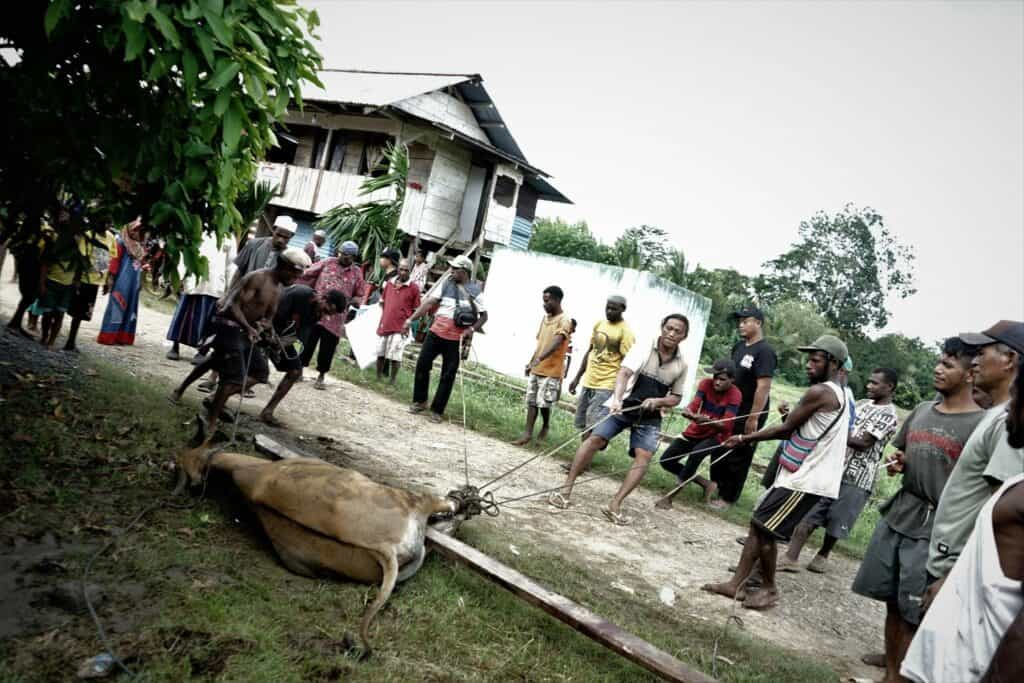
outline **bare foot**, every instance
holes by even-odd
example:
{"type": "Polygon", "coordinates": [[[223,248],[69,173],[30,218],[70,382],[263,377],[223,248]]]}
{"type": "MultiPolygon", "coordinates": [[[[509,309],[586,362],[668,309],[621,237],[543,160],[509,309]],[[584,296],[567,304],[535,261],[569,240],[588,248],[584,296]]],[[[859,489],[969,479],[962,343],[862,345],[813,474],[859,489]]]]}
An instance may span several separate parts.
{"type": "Polygon", "coordinates": [[[777,604],[779,597],[777,589],[773,588],[766,588],[762,587],[762,589],[747,596],[743,603],[743,607],[750,609],[759,610],[773,607],[777,604]]]}
{"type": "Polygon", "coordinates": [[[717,484],[713,482],[709,482],[704,491],[703,503],[707,504],[711,504],[713,496],[717,492],[718,488],[717,484]]]}
{"type": "Polygon", "coordinates": [[[703,585],[701,590],[733,599],[736,597],[737,589],[733,584],[729,582],[724,583],[708,584],[703,585]]]}
{"type": "Polygon", "coordinates": [[[802,571],[802,568],[799,564],[798,559],[794,559],[786,555],[782,555],[777,562],[777,571],[793,573],[798,573],[802,571]]]}
{"type": "Polygon", "coordinates": [[[259,419],[261,421],[269,426],[277,428],[286,429],[286,424],[279,420],[271,413],[264,411],[259,414],[259,419]]]}
{"type": "Polygon", "coordinates": [[[708,503],[710,508],[720,511],[724,511],[730,508],[730,504],[720,499],[712,501],[708,503]]]}
{"type": "Polygon", "coordinates": [[[174,390],[168,395],[168,400],[171,404],[175,405],[179,405],[181,401],[181,394],[178,390],[174,390]]]}
{"type": "Polygon", "coordinates": [[[511,445],[520,446],[525,445],[530,442],[531,438],[529,435],[524,435],[519,438],[511,442],[511,445]]]}
{"type": "Polygon", "coordinates": [[[537,437],[537,442],[543,441],[547,438],[548,432],[548,426],[543,426],[537,437]]]}
{"type": "Polygon", "coordinates": [[[671,499],[666,497],[662,497],[655,504],[655,508],[663,510],[669,510],[673,508],[673,503],[671,499]]]}

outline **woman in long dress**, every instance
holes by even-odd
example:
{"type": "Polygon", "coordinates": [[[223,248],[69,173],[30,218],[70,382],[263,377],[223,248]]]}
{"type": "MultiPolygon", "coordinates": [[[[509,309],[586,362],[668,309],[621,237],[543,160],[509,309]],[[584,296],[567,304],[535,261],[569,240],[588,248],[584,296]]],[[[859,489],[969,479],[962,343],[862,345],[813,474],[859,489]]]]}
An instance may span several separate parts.
{"type": "Polygon", "coordinates": [[[134,342],[141,285],[141,271],[144,249],[141,243],[141,219],[137,218],[124,227],[116,239],[116,252],[112,253],[106,280],[102,291],[110,294],[98,339],[98,343],[112,345],[130,345],[134,342]]]}
{"type": "MultiPolygon", "coordinates": [[[[208,332],[208,323],[217,301],[227,290],[232,279],[235,267],[233,262],[237,254],[234,237],[230,235],[224,237],[219,245],[217,234],[206,234],[198,252],[207,259],[208,275],[201,277],[191,275],[183,278],[183,291],[166,337],[173,345],[166,357],[171,360],[179,360],[181,344],[198,349],[208,332]]],[[[179,273],[184,277],[183,267],[179,266],[179,273]]]]}

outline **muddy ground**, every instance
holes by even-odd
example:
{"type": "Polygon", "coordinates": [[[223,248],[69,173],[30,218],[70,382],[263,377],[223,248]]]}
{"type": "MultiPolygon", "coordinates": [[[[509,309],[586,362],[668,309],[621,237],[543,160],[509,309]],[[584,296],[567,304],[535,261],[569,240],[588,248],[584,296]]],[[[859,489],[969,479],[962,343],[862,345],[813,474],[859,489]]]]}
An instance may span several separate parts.
{"type": "MultiPolygon", "coordinates": [[[[699,591],[701,584],[726,578],[741,549],[734,539],[746,531],[705,509],[681,505],[668,512],[653,509],[654,494],[640,488],[626,501],[626,510],[636,519],[631,527],[614,527],[599,514],[618,485],[616,477],[579,486],[569,511],[554,510],[539,497],[504,506],[499,517],[475,519],[472,524],[507,538],[514,552],[555,551],[565,556],[567,568],[582,564],[606,577],[596,590],[620,594],[624,600],[642,600],[713,624],[723,623],[733,611],[742,619],[740,627],[756,637],[830,663],[842,677],[871,678],[881,673],[858,662],[861,654],[880,649],[884,609],[881,604],[855,596],[849,590],[857,562],[835,555],[829,574],[783,574],[780,579],[781,603],[765,613],[733,608],[728,600],[699,591]]],[[[243,421],[243,431],[258,430],[295,447],[394,483],[444,493],[462,484],[463,450],[468,450],[471,481],[477,485],[499,474],[529,455],[514,446],[463,429],[455,422],[436,425],[406,412],[406,405],[345,382],[330,379],[327,391],[315,391],[308,380],[296,386],[276,414],[291,427],[286,431],[267,428],[252,420],[243,421]]],[[[59,529],[30,538],[4,527],[0,516],[0,540],[6,545],[0,565],[0,640],[11,633],[46,632],[82,610],[66,583],[78,579],[62,573],[62,556],[88,549],[61,546],[59,529]]],[[[133,347],[102,347],[93,343],[106,301],[102,296],[93,322],[84,324],[79,340],[82,353],[107,359],[143,381],[172,386],[191,369],[187,361],[167,361],[164,339],[170,316],[150,308],[141,309],[138,339],[133,347]]],[[[78,358],[60,351],[46,352],[0,341],[0,372],[75,373],[78,358]]],[[[556,460],[539,459],[507,480],[497,498],[518,496],[559,484],[563,475],[556,460]]],[[[9,283],[9,262],[0,284],[0,307],[5,321],[16,301],[16,288],[9,283]]],[[[261,385],[254,400],[244,401],[242,413],[253,416],[269,397],[272,389],[261,385]]],[[[145,587],[128,582],[112,589],[118,599],[127,599],[145,587]]],[[[185,400],[195,405],[201,396],[192,388],[185,400]]],[[[97,586],[97,601],[110,598],[97,586]]]]}

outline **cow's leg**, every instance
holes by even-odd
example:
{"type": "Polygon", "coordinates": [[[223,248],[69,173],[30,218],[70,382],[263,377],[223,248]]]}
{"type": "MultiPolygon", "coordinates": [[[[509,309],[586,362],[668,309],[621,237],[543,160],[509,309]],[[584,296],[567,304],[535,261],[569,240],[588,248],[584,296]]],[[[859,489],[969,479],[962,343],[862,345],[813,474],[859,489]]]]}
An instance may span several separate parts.
{"type": "Polygon", "coordinates": [[[360,631],[360,636],[364,650],[361,658],[364,659],[370,656],[372,649],[369,642],[369,628],[374,617],[390,596],[395,586],[398,573],[398,562],[394,548],[377,549],[377,558],[383,571],[383,579],[377,597],[367,610],[362,619],[360,631]]]}
{"type": "Polygon", "coordinates": [[[367,550],[341,542],[308,529],[266,506],[256,505],[255,510],[281,561],[289,570],[301,575],[314,577],[326,574],[336,574],[352,580],[367,583],[376,583],[382,580],[381,566],[374,555],[367,550]]]}

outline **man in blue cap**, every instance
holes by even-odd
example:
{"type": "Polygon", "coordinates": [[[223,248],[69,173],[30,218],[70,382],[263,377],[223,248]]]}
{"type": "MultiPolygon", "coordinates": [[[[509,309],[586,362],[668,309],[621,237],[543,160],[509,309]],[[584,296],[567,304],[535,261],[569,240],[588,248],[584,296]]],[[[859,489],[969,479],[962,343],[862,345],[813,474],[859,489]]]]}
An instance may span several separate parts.
{"type": "Polygon", "coordinates": [[[330,290],[340,290],[349,302],[349,310],[321,318],[303,342],[302,362],[304,367],[308,366],[317,351],[317,370],[319,374],[313,388],[325,390],[325,375],[330,369],[337,346],[344,333],[344,324],[355,317],[355,310],[365,303],[367,289],[362,270],[355,260],[359,253],[359,246],[351,241],[345,241],[341,245],[337,256],[326,258],[310,266],[299,279],[298,283],[312,287],[317,295],[324,296],[330,290]]]}

